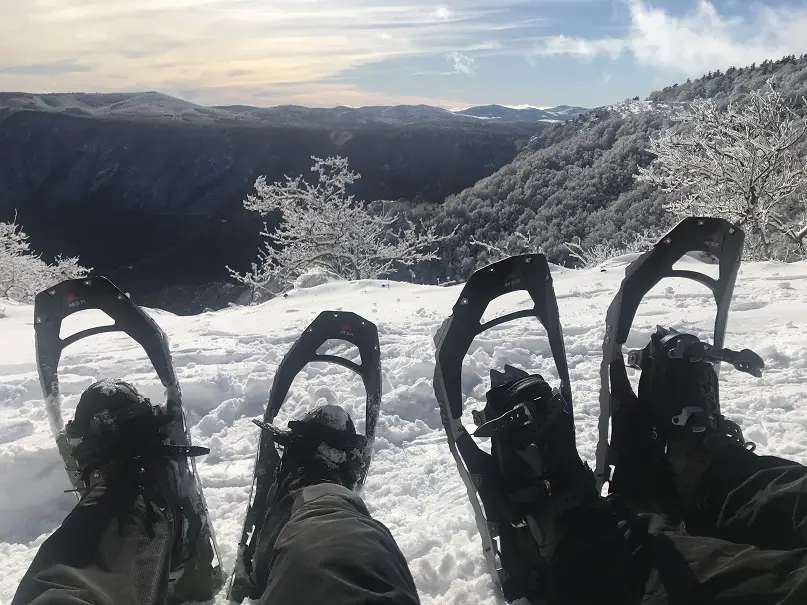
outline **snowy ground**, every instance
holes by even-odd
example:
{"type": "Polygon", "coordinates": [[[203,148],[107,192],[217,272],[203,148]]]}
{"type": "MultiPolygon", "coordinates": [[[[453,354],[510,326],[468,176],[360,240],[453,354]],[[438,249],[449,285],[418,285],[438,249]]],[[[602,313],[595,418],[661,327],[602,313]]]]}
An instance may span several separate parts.
{"type": "MultiPolygon", "coordinates": [[[[382,351],[384,391],[375,457],[364,495],[373,514],[390,527],[409,562],[424,604],[494,604],[496,600],[484,564],[472,510],[445,441],[432,385],[434,350],[432,335],[457,298],[460,287],[440,288],[379,281],[323,285],[260,305],[180,318],[157,310],[153,316],[168,334],[196,443],[211,447],[211,454],[198,463],[226,569],[231,569],[247,500],[258,433],[250,419],[261,415],[275,367],[300,331],[323,309],[353,310],[378,324],[382,351]]],[[[764,357],[768,369],[761,380],[725,368],[720,389],[725,413],[740,424],[762,451],[807,461],[807,263],[785,264],[745,264],[738,280],[726,344],[733,348],[752,347],[764,357]]],[[[44,538],[56,528],[76,499],[60,492],[69,486],[47,426],[35,365],[31,307],[6,303],[0,315],[0,526],[0,603],[10,602],[18,582],[44,538]]],[[[604,271],[553,270],[573,383],[579,446],[584,457],[593,463],[596,439],[598,372],[605,311],[623,276],[624,264],[613,263],[604,271]]],[[[163,393],[144,354],[125,336],[105,335],[85,340],[65,350],[60,368],[68,418],[82,389],[100,377],[115,376],[131,381],[156,401],[163,393]]],[[[466,358],[463,377],[468,410],[484,398],[490,368],[509,362],[556,378],[543,332],[536,321],[521,320],[478,336],[466,358]]],[[[640,308],[628,347],[641,347],[657,323],[709,335],[714,306],[705,287],[672,279],[659,285],[640,308]]],[[[338,366],[309,365],[295,382],[280,421],[295,417],[320,401],[340,402],[358,421],[363,415],[363,393],[359,379],[338,366]]],[[[62,336],[87,326],[94,312],[84,312],[67,320],[62,336]]],[[[527,296],[517,292],[502,299],[494,311],[525,307],[527,296]]]]}

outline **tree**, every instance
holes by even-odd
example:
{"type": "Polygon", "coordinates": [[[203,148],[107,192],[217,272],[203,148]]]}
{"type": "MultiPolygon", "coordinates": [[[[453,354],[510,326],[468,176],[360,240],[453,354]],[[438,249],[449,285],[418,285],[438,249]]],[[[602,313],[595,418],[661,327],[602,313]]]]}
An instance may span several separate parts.
{"type": "Polygon", "coordinates": [[[80,266],[78,257],[65,258],[58,256],[51,265],[42,260],[40,255],[31,251],[28,237],[17,223],[16,218],[10,222],[0,222],[0,297],[22,302],[31,302],[38,292],[66,279],[80,278],[88,274],[91,270],[80,266]]]}
{"type": "Polygon", "coordinates": [[[296,277],[313,268],[319,268],[345,279],[375,279],[391,273],[396,269],[439,258],[433,247],[454,234],[438,235],[434,227],[429,228],[383,210],[384,202],[374,202],[375,212],[364,202],[357,200],[346,191],[361,176],[348,168],[348,159],[339,157],[324,159],[313,157],[312,171],[318,175],[313,184],[306,182],[302,175],[269,185],[263,176],[256,180],[255,193],[247,196],[244,207],[265,216],[278,210],[282,215],[281,223],[272,233],[265,227],[262,235],[267,239],[251,271],[243,275],[228,268],[233,278],[259,291],[275,294],[287,288],[296,277]]]}
{"type": "Polygon", "coordinates": [[[680,216],[695,215],[722,217],[746,229],[752,234],[750,240],[764,258],[772,258],[771,237],[775,236],[802,249],[807,232],[807,222],[792,219],[792,206],[807,190],[807,165],[801,143],[807,133],[807,123],[769,82],[765,88],[751,92],[742,108],[732,104],[723,110],[714,100],[697,100],[674,120],[687,123],[689,128],[680,129],[670,128],[651,140],[649,150],[657,157],[648,167],[639,169],[638,180],[649,182],[674,195],[673,201],[665,205],[665,210],[680,216]]]}

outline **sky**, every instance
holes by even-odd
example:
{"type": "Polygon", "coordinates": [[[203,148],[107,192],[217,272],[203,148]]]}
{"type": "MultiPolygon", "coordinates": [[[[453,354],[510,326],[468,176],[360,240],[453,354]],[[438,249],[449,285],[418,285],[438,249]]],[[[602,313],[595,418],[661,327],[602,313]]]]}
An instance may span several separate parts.
{"type": "Polygon", "coordinates": [[[49,92],[119,92],[155,90],[203,105],[241,104],[267,106],[290,103],[322,107],[427,103],[452,108],[486,104],[552,106],[563,104],[596,107],[652,91],[715,70],[807,52],[807,0],[116,0],[0,0],[0,91],[49,92]]]}

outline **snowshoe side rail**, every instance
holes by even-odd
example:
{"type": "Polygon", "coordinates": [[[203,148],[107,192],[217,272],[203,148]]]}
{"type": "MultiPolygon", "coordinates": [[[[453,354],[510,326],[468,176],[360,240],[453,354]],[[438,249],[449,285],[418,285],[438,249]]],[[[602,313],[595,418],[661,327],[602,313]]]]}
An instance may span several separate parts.
{"type": "MultiPolygon", "coordinates": [[[[436,348],[436,365],[434,377],[434,390],[441,409],[441,416],[451,450],[473,506],[490,575],[508,601],[524,597],[536,597],[544,588],[540,570],[523,556],[518,545],[523,544],[529,529],[523,521],[515,519],[499,485],[497,463],[491,455],[480,449],[462,423],[463,401],[461,376],[463,360],[475,337],[488,329],[519,318],[536,317],[547,332],[551,352],[561,381],[560,392],[571,405],[571,389],[557,302],[547,259],[541,254],[528,254],[508,258],[476,271],[466,283],[453,309],[452,315],[444,321],[434,337],[436,348]],[[533,302],[533,308],[515,312],[482,324],[480,320],[492,300],[509,293],[526,289],[533,302]]],[[[474,421],[478,426],[489,420],[483,412],[474,411],[474,421]]]]}
{"type": "MultiPolygon", "coordinates": [[[[358,485],[363,484],[368,473],[381,401],[381,370],[378,331],[375,324],[352,312],[338,311],[324,311],[308,326],[281,361],[274,378],[262,424],[271,425],[282,406],[296,375],[310,362],[330,362],[354,371],[362,378],[366,394],[365,434],[362,468],[358,485]],[[342,340],[353,344],[360,350],[361,364],[337,356],[318,354],[318,349],[329,340],[342,340]]],[[[273,481],[273,476],[280,459],[270,432],[263,430],[256,458],[253,484],[241,538],[236,557],[235,568],[229,592],[229,600],[239,603],[248,597],[257,599],[260,595],[253,594],[252,573],[252,560],[257,544],[256,527],[264,518],[267,512],[266,504],[273,481]]]]}
{"type": "Polygon", "coordinates": [[[648,292],[663,279],[673,277],[691,279],[709,288],[713,294],[717,307],[713,336],[713,346],[718,349],[723,347],[729,309],[743,250],[744,232],[726,220],[709,217],[689,217],[684,219],[656,243],[652,249],[638,258],[628,266],[620,288],[607,311],[601,368],[599,438],[596,455],[596,480],[599,489],[611,478],[611,466],[618,463],[616,450],[609,444],[609,431],[612,412],[618,409],[621,399],[636,398],[628,378],[622,348],[628,337],[639,305],[648,292]],[[715,279],[700,272],[673,269],[674,264],[689,252],[706,252],[718,259],[719,277],[715,279]]]}

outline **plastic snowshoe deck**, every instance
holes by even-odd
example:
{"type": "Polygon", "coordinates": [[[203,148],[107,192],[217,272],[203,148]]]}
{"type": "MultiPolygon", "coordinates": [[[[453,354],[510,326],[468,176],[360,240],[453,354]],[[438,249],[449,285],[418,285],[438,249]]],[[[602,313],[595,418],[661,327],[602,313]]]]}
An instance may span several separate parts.
{"type": "MultiPolygon", "coordinates": [[[[511,519],[498,487],[485,477],[492,477],[496,463],[492,455],[480,449],[461,421],[464,402],[461,377],[463,360],[475,337],[488,329],[517,319],[531,317],[538,319],[546,331],[552,354],[561,382],[560,392],[571,405],[571,389],[557,302],[547,259],[541,254],[529,254],[508,258],[476,271],[466,283],[450,315],[435,334],[436,352],[434,389],[441,408],[441,416],[451,450],[473,506],[487,564],[492,578],[508,602],[523,597],[537,603],[546,588],[541,571],[523,557],[518,545],[532,539],[528,526],[511,519]],[[482,324],[481,319],[489,304],[499,296],[526,289],[533,302],[533,307],[506,315],[482,324]]],[[[490,420],[483,412],[474,411],[474,421],[480,425],[490,420]]]]}
{"type": "MultiPolygon", "coordinates": [[[[37,365],[49,421],[71,482],[76,489],[84,488],[64,430],[58,372],[60,357],[66,347],[84,338],[108,332],[124,332],[144,348],[166,392],[165,410],[175,419],[169,426],[169,435],[172,445],[192,446],[183,408],[181,392],[172,363],[166,335],[151,317],[103,276],[65,281],[39,293],[35,298],[34,319],[37,365]],[[103,311],[114,321],[113,325],[98,326],[84,330],[64,339],[60,338],[60,330],[63,320],[74,313],[92,309],[103,311]]],[[[183,528],[183,560],[169,579],[169,598],[173,602],[210,600],[225,582],[213,528],[208,513],[194,459],[179,458],[178,463],[179,485],[182,511],[185,521],[183,528]]]]}
{"type": "MultiPolygon", "coordinates": [[[[324,311],[308,326],[284,357],[276,372],[261,425],[271,425],[281,408],[296,376],[310,362],[330,362],[352,370],[361,377],[366,394],[365,433],[359,486],[365,481],[371,460],[375,431],[381,403],[381,371],[378,332],[375,324],[352,312],[336,311],[324,311]],[[318,349],[329,340],[341,340],[354,344],[359,350],[361,357],[360,364],[338,356],[318,354],[318,349]]],[[[252,562],[257,545],[258,526],[268,514],[267,502],[280,457],[270,430],[262,430],[256,457],[253,483],[228,596],[231,601],[241,602],[246,598],[258,598],[253,581],[252,562]]]]}
{"type": "Polygon", "coordinates": [[[664,278],[673,277],[691,279],[706,286],[712,291],[717,307],[712,346],[719,349],[723,347],[730,304],[737,275],[740,266],[744,240],[744,232],[727,221],[717,218],[690,217],[683,220],[657,242],[651,250],[645,253],[627,267],[620,289],[608,309],[603,344],[603,355],[600,372],[601,376],[599,429],[599,438],[596,455],[596,477],[599,490],[612,477],[612,467],[618,464],[618,454],[608,441],[612,412],[628,397],[637,398],[628,379],[622,348],[628,337],[639,305],[648,292],[664,278]],[[676,262],[689,252],[705,252],[718,260],[719,278],[715,279],[700,272],[672,269],[676,262]]]}

